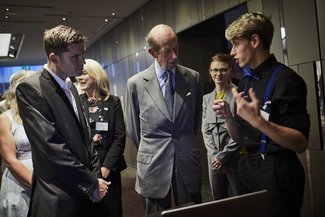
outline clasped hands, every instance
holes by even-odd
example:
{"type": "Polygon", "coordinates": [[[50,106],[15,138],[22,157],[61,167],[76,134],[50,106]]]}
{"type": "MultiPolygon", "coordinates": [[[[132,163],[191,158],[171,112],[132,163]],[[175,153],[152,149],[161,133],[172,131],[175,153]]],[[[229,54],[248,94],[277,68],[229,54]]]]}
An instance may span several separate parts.
{"type": "Polygon", "coordinates": [[[102,198],[106,195],[110,184],[112,183],[110,182],[108,182],[103,179],[99,178],[98,179],[98,184],[99,184],[98,186],[90,197],[90,198],[92,202],[96,203],[100,202],[102,198]]]}

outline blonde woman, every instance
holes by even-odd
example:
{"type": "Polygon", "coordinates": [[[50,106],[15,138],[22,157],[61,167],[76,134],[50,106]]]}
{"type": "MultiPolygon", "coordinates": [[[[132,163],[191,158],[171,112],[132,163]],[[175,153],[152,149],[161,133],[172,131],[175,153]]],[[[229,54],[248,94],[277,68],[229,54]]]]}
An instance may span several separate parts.
{"type": "Polygon", "coordinates": [[[213,199],[216,200],[228,197],[228,187],[229,185],[233,195],[241,194],[246,192],[246,189],[243,184],[242,178],[239,174],[240,170],[239,165],[241,158],[239,150],[240,149],[239,145],[232,140],[229,135],[225,126],[225,120],[217,118],[212,106],[215,99],[227,101],[229,103],[231,112],[234,113],[234,98],[232,95],[231,90],[234,86],[231,82],[231,72],[232,68],[231,57],[229,54],[224,54],[220,53],[212,57],[209,71],[212,79],[215,85],[215,89],[210,93],[205,95],[203,99],[202,124],[202,132],[207,153],[210,185],[212,193],[213,199]]]}
{"type": "Polygon", "coordinates": [[[0,195],[0,217],[23,217],[27,216],[29,206],[32,178],[32,172],[33,168],[32,163],[31,148],[24,129],[18,111],[15,92],[18,84],[25,78],[35,72],[32,71],[19,71],[12,76],[10,86],[6,94],[6,108],[10,108],[0,115],[0,152],[6,167],[2,176],[0,195]]]}
{"type": "Polygon", "coordinates": [[[92,215],[98,217],[103,216],[122,217],[122,200],[121,196],[122,192],[121,176],[120,172],[126,168],[126,163],[123,155],[125,144],[125,128],[123,114],[120,99],[109,92],[109,81],[105,71],[97,61],[90,59],[86,59],[85,62],[83,74],[78,77],[80,88],[85,93],[81,95],[82,103],[90,122],[91,134],[99,159],[101,166],[101,178],[111,182],[111,184],[107,194],[100,203],[93,205],[92,215]]]}

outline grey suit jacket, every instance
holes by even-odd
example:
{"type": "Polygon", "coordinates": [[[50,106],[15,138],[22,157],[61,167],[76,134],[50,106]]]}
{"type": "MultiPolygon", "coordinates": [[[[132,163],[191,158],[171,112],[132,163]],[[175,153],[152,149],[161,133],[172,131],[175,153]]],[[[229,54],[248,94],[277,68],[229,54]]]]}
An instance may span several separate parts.
{"type": "Polygon", "coordinates": [[[36,73],[22,82],[17,88],[17,98],[19,110],[27,136],[31,144],[32,157],[34,169],[29,213],[28,216],[45,216],[49,217],[66,216],[78,217],[83,216],[89,216],[90,201],[89,197],[98,185],[97,176],[93,173],[93,169],[99,169],[99,163],[97,158],[93,154],[89,136],[82,109],[81,103],[76,90],[72,89],[77,105],[79,112],[79,121],[69,100],[62,89],[49,72],[44,69],[40,73],[36,73]]]}
{"type": "MultiPolygon", "coordinates": [[[[225,164],[232,158],[239,147],[233,140],[229,135],[225,126],[225,119],[218,119],[215,114],[212,108],[215,97],[215,90],[210,93],[205,95],[203,99],[202,124],[202,132],[205,145],[209,159],[217,155],[217,159],[223,164],[225,164]]],[[[229,103],[232,114],[234,114],[234,110],[235,100],[232,94],[231,90],[232,86],[228,86],[230,87],[226,89],[224,100],[229,103]]]]}
{"type": "Polygon", "coordinates": [[[128,80],[127,85],[125,111],[125,120],[128,134],[138,150],[137,155],[137,168],[136,191],[144,197],[155,198],[162,198],[166,196],[169,190],[171,183],[174,166],[183,174],[181,178],[190,193],[198,193],[201,189],[201,174],[199,150],[196,144],[196,138],[197,128],[199,127],[202,107],[202,98],[203,90],[199,75],[198,73],[188,68],[178,65],[176,66],[175,83],[174,116],[173,120],[168,112],[160,86],[155,71],[153,64],[149,68],[135,75],[128,80]]]}

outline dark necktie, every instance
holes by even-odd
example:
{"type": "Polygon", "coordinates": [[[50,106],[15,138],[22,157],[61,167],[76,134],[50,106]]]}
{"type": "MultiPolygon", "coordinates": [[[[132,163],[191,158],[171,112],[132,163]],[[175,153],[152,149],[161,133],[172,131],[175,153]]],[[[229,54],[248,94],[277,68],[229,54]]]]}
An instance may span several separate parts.
{"type": "Polygon", "coordinates": [[[174,99],[174,91],[172,81],[173,76],[172,71],[168,70],[166,71],[167,75],[167,79],[165,87],[165,101],[169,114],[170,112],[171,117],[173,117],[174,99]]]}

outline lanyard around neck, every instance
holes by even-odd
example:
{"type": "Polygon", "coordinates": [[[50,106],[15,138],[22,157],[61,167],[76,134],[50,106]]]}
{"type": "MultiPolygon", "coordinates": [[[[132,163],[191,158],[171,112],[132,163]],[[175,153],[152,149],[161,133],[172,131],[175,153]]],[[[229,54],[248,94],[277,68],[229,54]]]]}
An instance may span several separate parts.
{"type": "MultiPolygon", "coordinates": [[[[263,110],[269,113],[270,113],[270,110],[267,105],[268,105],[268,103],[270,96],[274,80],[277,75],[279,71],[282,67],[284,65],[280,64],[279,64],[274,71],[269,81],[268,82],[265,92],[263,100],[263,110]]],[[[261,155],[264,160],[266,153],[266,143],[267,145],[266,137],[267,137],[265,133],[262,133],[261,136],[261,155]]]]}

